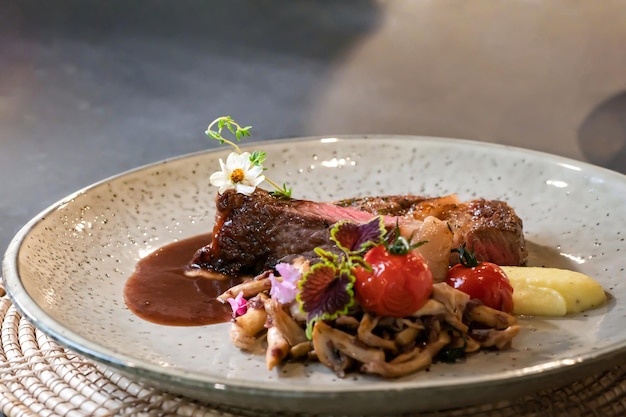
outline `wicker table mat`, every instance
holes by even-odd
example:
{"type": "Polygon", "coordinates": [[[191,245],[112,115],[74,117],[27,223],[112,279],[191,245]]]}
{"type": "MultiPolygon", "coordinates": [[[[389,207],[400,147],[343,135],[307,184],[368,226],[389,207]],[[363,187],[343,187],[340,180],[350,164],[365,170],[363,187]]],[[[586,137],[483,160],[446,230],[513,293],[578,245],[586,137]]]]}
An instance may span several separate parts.
{"type": "MultiPolygon", "coordinates": [[[[287,414],[253,412],[216,405],[202,404],[189,399],[158,390],[127,378],[106,367],[95,363],[62,347],[35,328],[22,317],[7,297],[3,295],[0,299],[1,342],[0,349],[0,409],[7,417],[46,416],[78,417],[85,416],[152,416],[241,417],[263,416],[289,417],[287,414]]],[[[626,364],[561,388],[547,390],[513,400],[451,410],[420,413],[409,417],[545,417],[597,417],[626,416],[626,364]]],[[[5,291],[0,286],[0,296],[5,291]]]]}

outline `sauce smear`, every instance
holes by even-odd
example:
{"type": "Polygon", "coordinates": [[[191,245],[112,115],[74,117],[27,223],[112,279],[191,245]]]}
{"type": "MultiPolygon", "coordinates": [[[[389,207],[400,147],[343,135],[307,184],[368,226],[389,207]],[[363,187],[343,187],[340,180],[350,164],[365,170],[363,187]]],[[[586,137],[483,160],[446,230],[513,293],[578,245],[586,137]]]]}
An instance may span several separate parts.
{"type": "Polygon", "coordinates": [[[217,301],[216,297],[229,288],[241,282],[239,278],[232,277],[225,280],[212,280],[205,277],[192,277],[185,274],[190,261],[197,249],[210,243],[211,234],[204,234],[169,244],[158,249],[138,262],[135,271],[127,281],[124,290],[124,296],[126,304],[132,312],[142,319],[162,325],[183,326],[195,326],[227,322],[232,318],[232,311],[229,305],[217,301]]]}

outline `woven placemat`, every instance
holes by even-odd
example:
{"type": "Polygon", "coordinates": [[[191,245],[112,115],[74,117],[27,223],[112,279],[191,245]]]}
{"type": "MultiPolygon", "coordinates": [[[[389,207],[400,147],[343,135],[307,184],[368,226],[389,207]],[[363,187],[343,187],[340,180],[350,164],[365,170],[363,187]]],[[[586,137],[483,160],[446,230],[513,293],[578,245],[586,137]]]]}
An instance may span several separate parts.
{"type": "MultiPolygon", "coordinates": [[[[6,296],[1,296],[0,302],[1,343],[0,348],[0,410],[8,417],[45,416],[79,417],[86,416],[183,416],[206,417],[290,417],[286,414],[254,412],[216,405],[204,404],[150,387],[121,375],[114,370],[93,362],[57,344],[22,317],[6,296]]],[[[516,399],[459,409],[421,413],[405,417],[601,417],[626,416],[626,365],[616,367],[610,370],[563,387],[543,391],[516,399]]],[[[0,285],[0,295],[5,293],[0,285]]]]}

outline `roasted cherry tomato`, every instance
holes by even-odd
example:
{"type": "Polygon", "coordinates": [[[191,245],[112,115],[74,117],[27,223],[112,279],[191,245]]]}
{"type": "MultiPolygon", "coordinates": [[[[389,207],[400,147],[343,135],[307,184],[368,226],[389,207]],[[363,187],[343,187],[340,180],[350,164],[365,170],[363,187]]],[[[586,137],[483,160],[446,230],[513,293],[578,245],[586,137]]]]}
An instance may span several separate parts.
{"type": "Polygon", "coordinates": [[[470,252],[463,247],[455,251],[459,252],[460,259],[460,263],[450,268],[447,277],[447,284],[469,295],[471,299],[480,299],[484,305],[499,310],[509,313],[513,312],[513,289],[505,273],[498,265],[488,262],[478,262],[471,252],[470,252]]]}
{"type": "Polygon", "coordinates": [[[360,305],[366,310],[381,316],[405,317],[414,313],[424,305],[431,295],[433,284],[432,274],[423,257],[414,250],[409,250],[405,253],[395,254],[390,252],[386,246],[380,245],[371,249],[364,255],[364,259],[371,267],[373,271],[368,271],[361,267],[355,268],[355,296],[360,305]]]}

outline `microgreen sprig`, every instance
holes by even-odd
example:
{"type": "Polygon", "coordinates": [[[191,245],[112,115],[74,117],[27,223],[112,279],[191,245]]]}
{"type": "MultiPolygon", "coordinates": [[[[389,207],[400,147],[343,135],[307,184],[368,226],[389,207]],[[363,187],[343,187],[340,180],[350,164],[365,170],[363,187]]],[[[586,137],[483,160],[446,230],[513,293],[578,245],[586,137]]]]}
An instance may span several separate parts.
{"type": "Polygon", "coordinates": [[[389,234],[385,243],[385,247],[390,254],[398,255],[402,255],[406,254],[412,250],[428,242],[426,241],[419,241],[415,243],[411,243],[413,240],[413,235],[408,239],[402,236],[401,237],[399,225],[396,221],[396,224],[393,235],[389,234]]]}
{"type": "Polygon", "coordinates": [[[240,156],[246,156],[250,164],[240,158],[234,157],[230,157],[226,164],[219,160],[223,171],[215,173],[212,177],[211,182],[215,185],[219,185],[221,191],[230,188],[234,188],[239,192],[246,194],[251,193],[261,181],[266,181],[276,189],[269,194],[281,199],[290,199],[292,194],[292,189],[287,187],[286,182],[281,186],[261,173],[267,169],[263,165],[266,157],[266,153],[261,151],[255,151],[251,154],[242,151],[235,141],[226,138],[221,134],[225,129],[235,136],[236,141],[239,142],[245,137],[251,136],[251,126],[242,126],[233,120],[232,116],[221,116],[209,124],[205,133],[210,138],[217,140],[221,144],[225,143],[233,147],[236,153],[240,156]],[[243,164],[252,166],[239,166],[243,164]]]}
{"type": "Polygon", "coordinates": [[[205,133],[211,138],[218,140],[220,144],[226,143],[232,146],[237,153],[241,153],[239,146],[234,142],[223,137],[222,134],[223,129],[225,128],[233,134],[238,142],[244,137],[251,136],[250,132],[251,126],[247,126],[243,127],[233,120],[231,116],[221,116],[210,123],[205,133]],[[217,131],[211,129],[217,124],[217,131]]]}
{"type": "Polygon", "coordinates": [[[464,242],[459,248],[455,248],[450,251],[453,253],[459,253],[459,263],[468,268],[476,267],[481,263],[476,257],[472,251],[466,248],[466,243],[464,242]]]}

